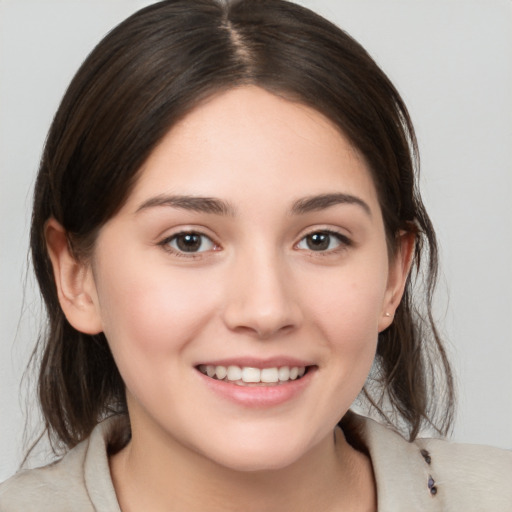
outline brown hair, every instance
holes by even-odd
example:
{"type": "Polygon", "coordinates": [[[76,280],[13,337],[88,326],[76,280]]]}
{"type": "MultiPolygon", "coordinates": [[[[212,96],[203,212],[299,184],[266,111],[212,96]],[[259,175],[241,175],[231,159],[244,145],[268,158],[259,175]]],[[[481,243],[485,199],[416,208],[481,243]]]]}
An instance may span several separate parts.
{"type": "Polygon", "coordinates": [[[417,239],[413,272],[392,325],[380,335],[373,373],[362,393],[390,423],[404,426],[410,438],[415,438],[422,426],[430,424],[445,434],[452,418],[453,390],[450,368],[431,314],[431,300],[437,273],[436,237],[417,190],[417,149],[414,131],[406,107],[393,85],[362,47],[343,31],[309,10],[283,0],[168,0],[144,8],[113,29],[89,55],[72,81],[55,116],[45,146],[35,188],[31,235],[32,260],[48,314],[48,329],[39,342],[40,365],[39,396],[48,435],[68,449],[87,437],[97,422],[108,415],[126,412],[124,385],[103,334],[92,336],[78,332],[68,323],[60,307],[44,235],[44,223],[53,216],[68,232],[70,246],[78,259],[89,255],[100,227],[122,206],[137,178],[137,171],[170,127],[212,93],[250,83],[282,96],[311,106],[331,119],[363,154],[371,170],[379,197],[391,252],[400,230],[415,231],[417,239]],[[413,281],[422,281],[420,302],[412,300],[413,281]]]}

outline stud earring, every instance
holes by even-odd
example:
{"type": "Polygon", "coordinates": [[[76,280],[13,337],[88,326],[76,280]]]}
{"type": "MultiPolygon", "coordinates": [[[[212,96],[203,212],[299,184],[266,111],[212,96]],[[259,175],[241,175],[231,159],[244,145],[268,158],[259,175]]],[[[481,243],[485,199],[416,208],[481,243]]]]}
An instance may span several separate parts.
{"type": "Polygon", "coordinates": [[[391,317],[391,314],[388,312],[386,312],[385,315],[387,317],[391,317]]]}

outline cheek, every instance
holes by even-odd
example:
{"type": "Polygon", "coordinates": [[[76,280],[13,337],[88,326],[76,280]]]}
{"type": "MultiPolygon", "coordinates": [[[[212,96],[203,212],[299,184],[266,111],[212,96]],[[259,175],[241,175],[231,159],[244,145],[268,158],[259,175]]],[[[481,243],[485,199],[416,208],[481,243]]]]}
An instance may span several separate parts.
{"type": "Polygon", "coordinates": [[[373,363],[377,346],[379,321],[386,292],[387,278],[387,262],[385,258],[371,260],[371,264],[365,262],[360,265],[347,265],[346,269],[337,269],[330,275],[316,281],[315,286],[310,289],[309,303],[311,316],[314,320],[314,324],[320,331],[318,339],[322,340],[329,354],[329,366],[332,370],[329,375],[333,391],[333,402],[348,408],[364,386],[373,363]]]}
{"type": "Polygon", "coordinates": [[[308,301],[317,324],[325,331],[325,338],[337,344],[346,345],[355,345],[364,344],[369,340],[375,341],[377,339],[379,323],[386,292],[387,277],[387,266],[378,261],[371,265],[351,266],[346,269],[339,269],[325,275],[324,279],[316,279],[314,286],[310,288],[308,301]]]}
{"type": "Polygon", "coordinates": [[[135,353],[143,357],[157,357],[167,352],[180,351],[201,327],[214,307],[215,297],[204,293],[204,283],[198,275],[172,272],[168,269],[146,264],[140,264],[128,258],[124,258],[118,265],[104,266],[98,280],[101,284],[98,295],[104,331],[114,354],[128,352],[131,356],[135,353]]]}

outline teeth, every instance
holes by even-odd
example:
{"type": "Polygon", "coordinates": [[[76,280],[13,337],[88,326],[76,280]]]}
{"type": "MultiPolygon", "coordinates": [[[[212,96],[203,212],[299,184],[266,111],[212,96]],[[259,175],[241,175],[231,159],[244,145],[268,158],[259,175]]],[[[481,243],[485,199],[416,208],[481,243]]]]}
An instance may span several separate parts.
{"type": "Polygon", "coordinates": [[[251,367],[241,367],[233,365],[227,367],[219,365],[200,365],[199,370],[204,374],[211,378],[219,380],[225,380],[234,382],[253,383],[271,383],[286,382],[290,380],[295,380],[303,376],[306,371],[306,367],[291,367],[287,366],[267,368],[262,369],[251,367]]]}
{"type": "Polygon", "coordinates": [[[227,375],[227,368],[223,366],[216,366],[215,369],[215,373],[218,379],[220,380],[224,379],[227,375]]]}
{"type": "Polygon", "coordinates": [[[241,371],[242,375],[242,381],[246,383],[254,383],[261,382],[261,371],[257,368],[248,367],[244,367],[241,371]]]}
{"type": "Polygon", "coordinates": [[[261,376],[260,380],[261,382],[270,383],[274,383],[279,381],[278,370],[277,368],[266,368],[261,370],[261,376]]]}
{"type": "Polygon", "coordinates": [[[288,367],[280,367],[278,371],[278,377],[280,381],[285,381],[289,380],[290,376],[290,368],[288,367]]]}
{"type": "Polygon", "coordinates": [[[227,379],[230,381],[236,381],[242,379],[243,373],[240,367],[236,366],[229,366],[227,370],[227,379]]]}

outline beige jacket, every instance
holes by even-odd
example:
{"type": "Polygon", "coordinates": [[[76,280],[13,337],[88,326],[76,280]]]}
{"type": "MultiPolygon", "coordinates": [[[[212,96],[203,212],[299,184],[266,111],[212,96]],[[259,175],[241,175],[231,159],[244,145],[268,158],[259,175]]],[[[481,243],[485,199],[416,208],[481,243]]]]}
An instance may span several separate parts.
{"type": "MultiPolygon", "coordinates": [[[[512,452],[488,447],[456,444],[441,440],[423,439],[410,443],[391,430],[367,418],[355,416],[353,422],[371,458],[377,483],[378,505],[379,512],[421,512],[425,511],[462,512],[512,512],[512,452]]],[[[116,427],[116,419],[110,419],[97,426],[88,439],[73,449],[57,463],[39,469],[22,471],[0,485],[0,512],[120,512],[109,470],[106,448],[110,434],[116,427]]]]}

